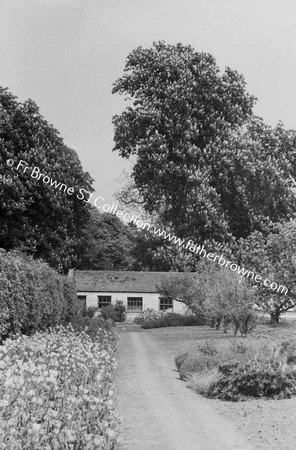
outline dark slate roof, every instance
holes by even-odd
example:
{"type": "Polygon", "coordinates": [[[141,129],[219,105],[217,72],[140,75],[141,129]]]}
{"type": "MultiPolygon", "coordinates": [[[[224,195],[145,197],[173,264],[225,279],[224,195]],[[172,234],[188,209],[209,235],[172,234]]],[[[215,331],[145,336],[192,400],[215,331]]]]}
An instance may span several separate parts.
{"type": "MultiPolygon", "coordinates": [[[[111,292],[158,293],[157,285],[160,285],[162,280],[165,278],[175,277],[181,279],[189,273],[175,272],[152,272],[130,271],[92,271],[76,270],[75,273],[76,287],[78,292],[111,292]]],[[[196,277],[196,273],[191,273],[192,277],[196,277]]]]}

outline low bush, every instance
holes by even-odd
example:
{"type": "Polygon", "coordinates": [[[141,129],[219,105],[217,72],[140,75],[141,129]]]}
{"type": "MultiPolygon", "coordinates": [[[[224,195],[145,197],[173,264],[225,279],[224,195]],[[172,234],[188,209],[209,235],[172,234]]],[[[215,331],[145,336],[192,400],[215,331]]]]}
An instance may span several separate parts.
{"type": "Polygon", "coordinates": [[[292,364],[292,363],[296,364],[296,341],[283,341],[280,345],[280,350],[279,348],[280,354],[281,354],[285,356],[288,364],[292,364]]]}
{"type": "Polygon", "coordinates": [[[115,365],[114,350],[114,340],[110,331],[99,329],[97,335],[98,339],[94,340],[84,332],[76,333],[70,328],[59,327],[49,332],[36,332],[34,336],[29,337],[24,335],[13,339],[7,339],[0,348],[0,448],[7,449],[90,449],[116,449],[118,419],[113,411],[112,402],[112,372],[115,365]]]}
{"type": "Polygon", "coordinates": [[[295,343],[287,342],[275,346],[271,349],[263,345],[254,356],[254,350],[240,342],[231,343],[228,350],[217,352],[210,343],[206,341],[205,345],[199,348],[199,354],[191,357],[188,353],[178,356],[175,361],[181,379],[186,380],[195,391],[207,396],[227,400],[236,401],[243,400],[249,397],[260,397],[287,398],[296,393],[296,368],[295,363],[296,347],[295,343]]]}
{"type": "Polygon", "coordinates": [[[293,369],[284,369],[279,366],[271,366],[268,362],[264,362],[258,368],[251,364],[239,364],[241,363],[219,365],[219,378],[211,384],[207,393],[208,396],[227,400],[236,401],[243,400],[248,397],[260,397],[283,398],[289,398],[296,393],[296,371],[293,369]]]}
{"type": "Polygon", "coordinates": [[[98,340],[102,333],[100,332],[103,330],[110,332],[112,327],[113,323],[100,317],[89,317],[87,316],[83,317],[80,315],[76,315],[78,316],[73,317],[71,321],[72,326],[74,331],[79,333],[81,332],[85,332],[94,340],[98,340]]]}
{"type": "Polygon", "coordinates": [[[241,343],[236,341],[229,344],[229,348],[222,351],[217,349],[213,340],[210,341],[206,340],[204,344],[198,347],[198,352],[195,356],[185,353],[180,355],[175,358],[175,363],[179,372],[180,378],[184,380],[189,378],[193,373],[205,373],[214,368],[218,368],[220,364],[231,363],[235,364],[237,362],[246,363],[253,357],[254,351],[250,348],[246,346],[242,347],[241,343]]]}
{"type": "Polygon", "coordinates": [[[179,370],[184,363],[188,356],[188,352],[187,352],[185,353],[184,353],[180,355],[175,358],[175,362],[178,372],[179,370]]]}
{"type": "Polygon", "coordinates": [[[213,340],[210,341],[206,340],[204,345],[198,347],[199,351],[206,355],[214,356],[215,355],[219,352],[218,351],[215,345],[213,340]]]}
{"type": "Polygon", "coordinates": [[[186,380],[191,374],[196,373],[203,373],[208,371],[218,366],[221,361],[218,357],[214,357],[209,355],[203,355],[201,354],[199,358],[193,357],[187,357],[179,369],[179,375],[181,380],[186,380]]]}
{"type": "Polygon", "coordinates": [[[124,305],[123,306],[123,302],[117,301],[115,305],[111,304],[107,306],[100,309],[99,310],[99,311],[101,315],[105,320],[110,319],[115,322],[121,322],[125,321],[125,317],[126,309],[124,305]]]}
{"type": "Polygon", "coordinates": [[[212,387],[213,385],[217,380],[219,375],[218,369],[219,368],[215,367],[213,368],[203,372],[197,373],[192,373],[194,374],[188,376],[187,381],[188,386],[196,392],[196,393],[201,394],[206,396],[212,387]]]}
{"type": "Polygon", "coordinates": [[[141,324],[145,321],[151,321],[157,319],[158,319],[163,316],[164,313],[160,312],[156,312],[153,308],[147,308],[134,318],[134,322],[137,324],[141,324]]]}
{"type": "Polygon", "coordinates": [[[87,317],[92,318],[96,315],[99,310],[98,307],[87,307],[82,309],[80,315],[83,317],[87,317]]]}
{"type": "Polygon", "coordinates": [[[234,340],[230,344],[230,351],[234,353],[245,354],[252,351],[253,350],[249,347],[243,342],[234,340]]]}
{"type": "Polygon", "coordinates": [[[188,326],[197,326],[204,325],[204,319],[194,315],[187,316],[179,314],[173,313],[168,313],[162,315],[159,317],[142,321],[141,327],[145,329],[165,327],[188,326]]]}

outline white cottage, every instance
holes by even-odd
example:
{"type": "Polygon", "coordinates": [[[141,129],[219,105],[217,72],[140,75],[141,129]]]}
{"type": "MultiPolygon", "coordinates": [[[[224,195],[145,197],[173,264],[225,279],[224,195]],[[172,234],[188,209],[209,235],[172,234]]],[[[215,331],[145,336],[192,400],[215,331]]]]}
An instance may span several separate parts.
{"type": "MultiPolygon", "coordinates": [[[[173,277],[181,280],[185,273],[177,272],[151,272],[129,271],[89,271],[75,270],[75,276],[78,300],[80,308],[87,307],[96,307],[101,308],[110,304],[115,304],[116,300],[121,300],[126,307],[127,313],[127,320],[132,320],[140,312],[148,308],[152,308],[157,311],[164,311],[169,309],[177,313],[184,314],[187,310],[186,305],[174,300],[165,300],[160,298],[157,287],[164,278],[173,277]]],[[[192,273],[193,278],[196,275],[192,273]]]]}

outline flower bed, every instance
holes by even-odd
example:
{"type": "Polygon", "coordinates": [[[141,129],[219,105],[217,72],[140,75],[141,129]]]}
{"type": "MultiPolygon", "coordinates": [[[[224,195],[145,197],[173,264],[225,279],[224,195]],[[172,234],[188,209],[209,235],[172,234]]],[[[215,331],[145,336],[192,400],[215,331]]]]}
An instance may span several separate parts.
{"type": "Polygon", "coordinates": [[[33,337],[23,336],[6,340],[3,346],[0,346],[0,449],[114,449],[117,441],[117,429],[118,419],[112,408],[112,386],[111,377],[115,362],[114,354],[115,340],[113,334],[106,330],[99,330],[97,339],[93,340],[86,332],[76,333],[69,327],[59,327],[49,332],[38,332],[33,337]]]}
{"type": "Polygon", "coordinates": [[[296,342],[290,341],[285,341],[270,348],[265,344],[255,352],[254,348],[246,346],[241,343],[230,345],[228,350],[218,351],[214,346],[208,342],[203,347],[199,347],[198,353],[194,358],[187,353],[179,355],[175,361],[181,379],[188,381],[188,385],[195,391],[208,397],[219,398],[224,400],[237,401],[245,400],[251,397],[256,398],[268,397],[277,399],[288,398],[296,394],[296,342]]]}

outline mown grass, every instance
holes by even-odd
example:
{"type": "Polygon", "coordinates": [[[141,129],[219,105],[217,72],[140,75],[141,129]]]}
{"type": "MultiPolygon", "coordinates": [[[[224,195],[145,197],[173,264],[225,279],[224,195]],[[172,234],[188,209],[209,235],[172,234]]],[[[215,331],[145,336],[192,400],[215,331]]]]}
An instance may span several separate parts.
{"type": "Polygon", "coordinates": [[[213,340],[218,350],[226,350],[231,342],[241,342],[255,349],[260,345],[264,344],[271,348],[276,342],[286,340],[296,340],[296,321],[292,320],[284,319],[276,327],[264,322],[258,324],[255,330],[245,338],[238,336],[234,338],[232,332],[225,333],[222,331],[211,328],[207,326],[184,327],[164,328],[145,330],[142,331],[148,333],[152,338],[164,347],[169,354],[174,358],[182,353],[188,352],[192,356],[196,355],[199,346],[204,345],[206,341],[213,340]]]}

